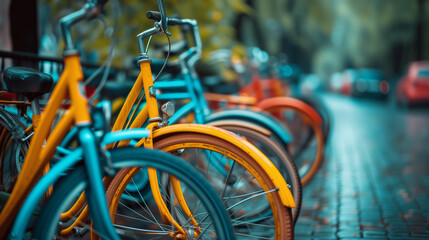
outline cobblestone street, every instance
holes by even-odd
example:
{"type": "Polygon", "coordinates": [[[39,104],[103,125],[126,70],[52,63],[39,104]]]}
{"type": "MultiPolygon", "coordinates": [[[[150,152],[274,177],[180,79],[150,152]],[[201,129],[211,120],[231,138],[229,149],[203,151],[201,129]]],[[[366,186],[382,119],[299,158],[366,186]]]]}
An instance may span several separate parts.
{"type": "Polygon", "coordinates": [[[396,107],[393,103],[349,98],[333,95],[329,95],[322,98],[332,114],[332,127],[324,164],[310,184],[304,187],[302,212],[295,228],[295,239],[418,239],[429,238],[429,110],[422,108],[410,110],[396,107]]]}

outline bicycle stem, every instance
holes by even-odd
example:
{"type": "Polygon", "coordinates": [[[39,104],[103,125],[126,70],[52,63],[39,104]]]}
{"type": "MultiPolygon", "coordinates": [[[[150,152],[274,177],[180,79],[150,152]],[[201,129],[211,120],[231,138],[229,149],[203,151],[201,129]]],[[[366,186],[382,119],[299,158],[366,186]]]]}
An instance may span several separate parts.
{"type": "Polygon", "coordinates": [[[141,60],[148,59],[147,52],[146,54],[145,48],[146,50],[144,40],[148,37],[149,37],[161,32],[162,31],[158,23],[155,23],[155,27],[152,28],[144,31],[141,33],[137,35],[137,40],[139,51],[139,61],[141,60]]]}

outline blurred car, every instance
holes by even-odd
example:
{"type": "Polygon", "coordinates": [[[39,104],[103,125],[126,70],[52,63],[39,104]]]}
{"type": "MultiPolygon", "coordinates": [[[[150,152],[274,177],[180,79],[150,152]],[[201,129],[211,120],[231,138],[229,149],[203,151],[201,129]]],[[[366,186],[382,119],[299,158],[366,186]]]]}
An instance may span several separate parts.
{"type": "Polygon", "coordinates": [[[351,96],[352,94],[352,86],[356,81],[358,77],[358,70],[354,69],[347,69],[343,71],[342,76],[342,83],[340,88],[340,92],[344,95],[351,96]]]}
{"type": "Polygon", "coordinates": [[[383,74],[380,70],[376,69],[359,69],[356,74],[355,79],[351,84],[351,92],[352,96],[357,97],[369,97],[386,98],[390,90],[390,84],[384,78],[383,74]]]}
{"type": "Polygon", "coordinates": [[[396,90],[398,102],[405,105],[408,105],[424,103],[429,103],[429,61],[424,61],[420,62],[413,62],[411,63],[405,76],[398,82],[396,90]]]}

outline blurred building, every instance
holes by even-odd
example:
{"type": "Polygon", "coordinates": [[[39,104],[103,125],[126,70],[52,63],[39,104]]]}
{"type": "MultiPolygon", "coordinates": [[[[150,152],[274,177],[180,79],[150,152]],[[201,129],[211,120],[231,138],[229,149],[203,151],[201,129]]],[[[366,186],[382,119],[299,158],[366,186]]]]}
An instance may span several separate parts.
{"type": "Polygon", "coordinates": [[[236,22],[237,38],[247,45],[256,45],[274,55],[283,52],[288,54],[290,62],[298,63],[306,72],[314,72],[326,79],[330,74],[349,68],[379,68],[391,75],[404,71],[410,61],[422,59],[429,59],[429,48],[424,45],[429,38],[427,29],[429,6],[426,0],[413,0],[407,1],[397,0],[273,0],[259,1],[255,0],[246,1],[255,13],[246,16],[242,15],[238,17],[236,22]]]}

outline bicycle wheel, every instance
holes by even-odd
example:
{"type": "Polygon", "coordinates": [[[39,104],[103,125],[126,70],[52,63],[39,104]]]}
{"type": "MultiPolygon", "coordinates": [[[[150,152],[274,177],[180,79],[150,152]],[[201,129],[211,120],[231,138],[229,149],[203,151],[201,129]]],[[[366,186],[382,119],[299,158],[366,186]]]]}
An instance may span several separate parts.
{"type": "MultiPolygon", "coordinates": [[[[237,238],[246,239],[293,239],[293,221],[290,209],[283,205],[270,176],[242,149],[223,139],[201,133],[188,133],[172,134],[154,139],[154,147],[179,156],[190,163],[209,181],[223,201],[230,215],[237,238]],[[267,215],[267,208],[272,211],[267,215]]],[[[130,169],[116,176],[109,187],[107,195],[113,205],[126,205],[127,201],[120,197],[125,187],[132,182],[133,175],[130,169]]]]}
{"type": "MultiPolygon", "coordinates": [[[[146,199],[144,206],[139,204],[130,209],[118,209],[114,226],[121,238],[126,239],[192,239],[198,233],[201,239],[234,239],[231,223],[227,213],[221,201],[216,195],[214,190],[201,175],[188,164],[182,160],[169,154],[154,150],[139,148],[121,148],[110,151],[111,159],[115,167],[120,168],[128,167],[155,168],[160,176],[173,176],[179,180],[182,188],[186,190],[186,200],[192,203],[192,218],[188,218],[178,206],[174,194],[167,188],[163,189],[163,196],[175,218],[186,231],[187,237],[178,235],[176,229],[172,226],[163,222],[156,207],[151,199],[146,199]],[[200,224],[195,227],[193,218],[200,224]]],[[[61,229],[67,227],[68,223],[58,224],[60,213],[77,199],[87,183],[84,166],[78,167],[56,184],[53,194],[45,205],[35,226],[34,237],[38,239],[50,239],[59,233],[61,229]]],[[[74,238],[89,237],[91,227],[88,221],[82,227],[73,229],[74,238]]],[[[105,239],[100,232],[96,232],[100,238],[105,239]]],[[[162,188],[167,186],[158,185],[162,188]]]]}
{"type": "Polygon", "coordinates": [[[16,181],[19,173],[28,148],[29,144],[28,140],[24,140],[26,135],[25,132],[25,128],[19,121],[18,117],[8,112],[4,109],[0,107],[0,157],[1,161],[0,166],[0,191],[11,192],[16,181]]]}
{"type": "MultiPolygon", "coordinates": [[[[282,106],[281,102],[274,105],[262,107],[262,109],[270,113],[282,122],[292,135],[293,141],[286,146],[287,150],[292,156],[301,178],[302,185],[304,186],[313,178],[320,166],[323,160],[324,142],[324,136],[322,128],[312,120],[309,116],[304,113],[287,106],[282,106]]],[[[274,138],[279,144],[282,142],[278,139],[274,138]]]]}
{"type": "Polygon", "coordinates": [[[302,189],[301,180],[298,172],[293,160],[287,152],[281,147],[272,139],[268,137],[261,133],[257,132],[250,128],[242,126],[235,125],[228,125],[228,122],[224,123],[217,123],[215,122],[211,124],[222,128],[235,133],[243,137],[252,144],[260,150],[266,156],[271,160],[278,169],[288,184],[293,196],[296,206],[296,207],[292,209],[292,214],[295,224],[298,218],[301,206],[302,198],[302,189]]]}

